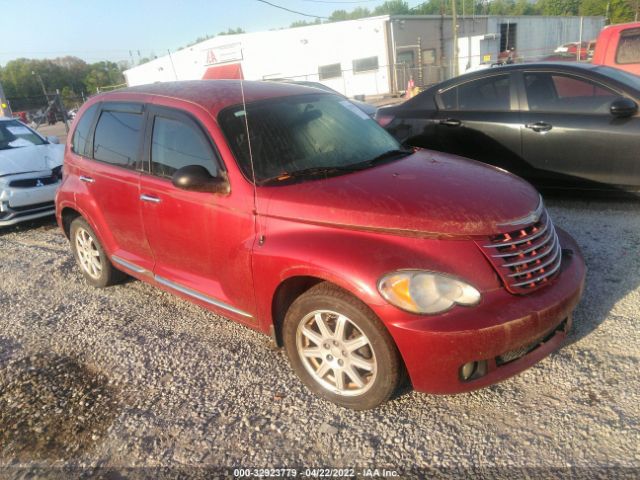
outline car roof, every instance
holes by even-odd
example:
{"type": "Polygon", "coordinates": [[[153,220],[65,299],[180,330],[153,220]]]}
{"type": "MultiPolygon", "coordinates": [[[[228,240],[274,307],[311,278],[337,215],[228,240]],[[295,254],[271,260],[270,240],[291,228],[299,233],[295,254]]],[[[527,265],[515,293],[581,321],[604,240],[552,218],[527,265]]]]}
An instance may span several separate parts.
{"type": "Polygon", "coordinates": [[[259,100],[305,94],[313,94],[318,92],[307,87],[283,82],[224,80],[192,80],[186,81],[165,82],[124,88],[98,95],[94,98],[99,101],[115,98],[122,99],[127,97],[144,96],[148,95],[175,99],[198,104],[215,115],[224,108],[243,103],[243,96],[246,103],[253,102],[259,100]]]}
{"type": "Polygon", "coordinates": [[[582,71],[596,71],[601,66],[588,63],[553,61],[547,61],[543,62],[519,63],[514,64],[502,65],[490,68],[483,69],[461,75],[441,83],[444,84],[457,83],[461,80],[487,76],[487,75],[496,73],[530,69],[548,69],[582,71]]]}

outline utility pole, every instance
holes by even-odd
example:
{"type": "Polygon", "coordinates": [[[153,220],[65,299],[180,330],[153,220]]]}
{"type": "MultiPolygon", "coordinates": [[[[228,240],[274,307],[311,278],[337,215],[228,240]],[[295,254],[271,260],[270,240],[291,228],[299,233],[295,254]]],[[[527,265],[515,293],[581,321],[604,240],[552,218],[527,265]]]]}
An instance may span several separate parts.
{"type": "Polygon", "coordinates": [[[44,83],[41,76],[37,73],[35,71],[31,71],[32,75],[36,76],[40,83],[43,93],[48,102],[48,97],[44,83]]]}
{"type": "Polygon", "coordinates": [[[578,47],[576,53],[576,61],[581,61],[582,42],[583,32],[583,23],[584,17],[580,16],[579,40],[578,47]]]}
{"type": "Polygon", "coordinates": [[[12,117],[12,112],[4,93],[3,88],[1,83],[0,86],[0,117],[12,117]]]}
{"type": "Polygon", "coordinates": [[[452,8],[452,27],[453,49],[453,73],[452,71],[454,77],[458,76],[459,69],[458,62],[458,40],[457,23],[456,0],[451,0],[452,8]]]}

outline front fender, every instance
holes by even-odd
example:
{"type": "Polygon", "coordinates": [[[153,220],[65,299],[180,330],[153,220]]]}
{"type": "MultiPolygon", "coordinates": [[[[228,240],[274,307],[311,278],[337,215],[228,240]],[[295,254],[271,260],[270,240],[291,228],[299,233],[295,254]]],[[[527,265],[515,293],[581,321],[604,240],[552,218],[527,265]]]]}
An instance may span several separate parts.
{"type": "Polygon", "coordinates": [[[293,277],[313,277],[330,282],[348,291],[375,310],[377,306],[388,305],[377,290],[377,282],[384,274],[399,269],[414,268],[440,272],[471,280],[472,284],[482,292],[500,288],[499,278],[472,240],[431,239],[399,236],[370,231],[356,231],[332,227],[302,224],[292,221],[271,219],[262,245],[255,248],[253,254],[254,283],[261,330],[267,332],[275,320],[272,314],[272,303],[278,287],[285,281],[293,277]]]}

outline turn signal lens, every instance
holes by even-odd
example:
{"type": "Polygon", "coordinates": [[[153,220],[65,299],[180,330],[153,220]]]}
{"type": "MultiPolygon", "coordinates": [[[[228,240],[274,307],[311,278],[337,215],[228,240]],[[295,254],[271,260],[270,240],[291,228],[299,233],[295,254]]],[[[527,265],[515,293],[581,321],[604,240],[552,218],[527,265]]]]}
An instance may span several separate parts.
{"type": "Polygon", "coordinates": [[[378,283],[378,289],[382,296],[390,303],[400,308],[414,313],[431,314],[440,313],[449,309],[456,305],[472,306],[478,304],[481,298],[480,292],[472,286],[464,282],[448,276],[432,272],[416,270],[404,270],[385,275],[378,283]]]}

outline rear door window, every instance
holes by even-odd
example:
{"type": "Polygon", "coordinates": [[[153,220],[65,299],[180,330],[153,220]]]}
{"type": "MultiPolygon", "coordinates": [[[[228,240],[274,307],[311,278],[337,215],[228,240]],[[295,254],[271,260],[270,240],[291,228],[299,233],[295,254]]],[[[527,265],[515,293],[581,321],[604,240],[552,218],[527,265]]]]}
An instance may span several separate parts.
{"type": "Polygon", "coordinates": [[[159,115],[155,117],[153,128],[151,151],[151,170],[154,175],[170,178],[180,168],[192,165],[198,165],[207,169],[212,176],[217,176],[218,172],[217,165],[212,148],[202,132],[194,124],[175,118],[169,118],[159,115]]]}
{"type": "Polygon", "coordinates": [[[93,153],[94,159],[117,166],[134,169],[138,160],[139,156],[143,122],[142,105],[129,108],[114,108],[104,107],[96,126],[94,138],[93,153]]]}
{"type": "Polygon", "coordinates": [[[439,94],[441,109],[445,110],[468,111],[509,111],[511,102],[511,86],[510,75],[507,74],[503,75],[496,75],[467,82],[451,88],[439,94]]]}
{"type": "Polygon", "coordinates": [[[582,78],[551,72],[530,72],[524,74],[525,89],[530,111],[591,114],[596,113],[608,113],[610,103],[619,96],[616,92],[598,83],[582,78]]]}

